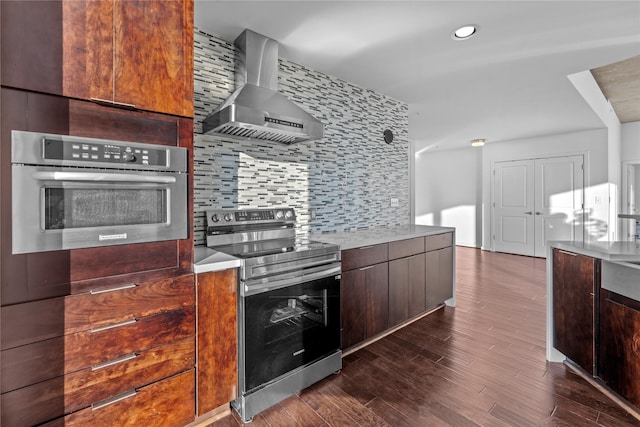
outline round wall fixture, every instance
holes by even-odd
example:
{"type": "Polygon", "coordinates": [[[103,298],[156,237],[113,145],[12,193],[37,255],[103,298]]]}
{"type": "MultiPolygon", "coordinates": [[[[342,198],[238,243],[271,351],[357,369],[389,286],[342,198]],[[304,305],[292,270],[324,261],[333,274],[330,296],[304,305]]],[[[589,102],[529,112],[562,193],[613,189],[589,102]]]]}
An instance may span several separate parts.
{"type": "Polygon", "coordinates": [[[394,137],[392,131],[388,129],[385,129],[383,133],[385,142],[388,144],[390,144],[393,140],[394,137]]]}

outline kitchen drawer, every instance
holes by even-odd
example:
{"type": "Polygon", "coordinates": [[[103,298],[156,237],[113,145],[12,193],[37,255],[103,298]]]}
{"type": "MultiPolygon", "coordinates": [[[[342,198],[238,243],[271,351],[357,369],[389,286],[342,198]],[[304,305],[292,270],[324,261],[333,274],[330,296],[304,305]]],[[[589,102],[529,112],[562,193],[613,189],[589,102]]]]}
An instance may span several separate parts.
{"type": "Polygon", "coordinates": [[[194,305],[195,299],[194,274],[137,284],[133,283],[107,289],[102,289],[92,292],[2,307],[0,311],[2,327],[1,348],[3,350],[59,336],[115,324],[182,307],[194,305]]]}
{"type": "MultiPolygon", "coordinates": [[[[2,395],[2,424],[19,426],[38,424],[99,403],[106,400],[180,372],[189,371],[189,377],[193,383],[193,370],[195,363],[195,339],[193,337],[137,354],[132,354],[130,358],[115,360],[97,367],[89,368],[16,390],[2,395]]],[[[171,395],[170,400],[180,399],[189,400],[187,405],[194,406],[193,384],[190,390],[183,390],[185,396],[171,395]]],[[[124,425],[119,422],[103,423],[97,418],[84,425],[124,425]]],[[[146,407],[147,411],[152,411],[158,407],[158,402],[147,402],[141,407],[146,407]]],[[[135,413],[127,414],[118,414],[127,418],[135,418],[135,413]]],[[[155,400],[169,397],[157,394],[155,400]]],[[[179,412],[183,409],[176,406],[172,409],[179,412]]],[[[136,396],[132,401],[142,400],[136,396]]],[[[145,426],[153,424],[140,423],[145,426]]],[[[93,414],[98,415],[97,409],[93,414]]]]}
{"type": "Polygon", "coordinates": [[[0,378],[2,382],[2,393],[76,371],[133,353],[137,353],[195,335],[195,306],[164,312],[143,318],[88,331],[84,331],[2,351],[0,359],[2,366],[0,378]]]}
{"type": "Polygon", "coordinates": [[[388,243],[388,256],[389,260],[408,257],[414,255],[425,252],[425,239],[421,237],[419,238],[414,238],[391,242],[388,243]]]}
{"type": "Polygon", "coordinates": [[[444,234],[439,234],[425,237],[425,251],[427,252],[448,247],[453,246],[453,233],[442,233],[444,234]]]}
{"type": "Polygon", "coordinates": [[[109,404],[105,402],[82,410],[45,424],[46,427],[83,427],[87,426],[150,427],[181,427],[193,421],[195,416],[195,387],[194,370],[186,372],[139,389],[134,393],[123,395],[121,399],[109,404]]]}
{"type": "Polygon", "coordinates": [[[377,264],[388,260],[388,246],[386,243],[377,245],[367,246],[342,251],[341,256],[342,270],[346,271],[366,266],[377,264]]]}

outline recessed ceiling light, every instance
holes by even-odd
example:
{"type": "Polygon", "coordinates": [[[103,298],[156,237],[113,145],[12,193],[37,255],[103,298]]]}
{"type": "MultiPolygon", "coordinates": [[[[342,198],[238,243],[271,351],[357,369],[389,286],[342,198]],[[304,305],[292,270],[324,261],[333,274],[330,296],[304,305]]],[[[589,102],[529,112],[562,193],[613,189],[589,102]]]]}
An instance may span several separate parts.
{"type": "Polygon", "coordinates": [[[469,24],[461,27],[451,33],[451,38],[454,40],[465,40],[471,37],[477,33],[479,27],[477,25],[473,25],[469,24]]]}
{"type": "Polygon", "coordinates": [[[471,146],[476,147],[480,147],[484,145],[486,140],[487,139],[475,139],[471,140],[471,146]]]}

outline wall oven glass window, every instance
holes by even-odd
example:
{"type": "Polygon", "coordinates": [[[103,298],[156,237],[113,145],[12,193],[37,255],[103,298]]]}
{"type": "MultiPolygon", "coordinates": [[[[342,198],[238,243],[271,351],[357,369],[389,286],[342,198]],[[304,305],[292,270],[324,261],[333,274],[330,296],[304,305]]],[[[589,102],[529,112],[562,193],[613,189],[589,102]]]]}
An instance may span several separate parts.
{"type": "Polygon", "coordinates": [[[12,131],[12,245],[14,254],[188,238],[186,149],[158,145],[18,131],[12,131]]]}

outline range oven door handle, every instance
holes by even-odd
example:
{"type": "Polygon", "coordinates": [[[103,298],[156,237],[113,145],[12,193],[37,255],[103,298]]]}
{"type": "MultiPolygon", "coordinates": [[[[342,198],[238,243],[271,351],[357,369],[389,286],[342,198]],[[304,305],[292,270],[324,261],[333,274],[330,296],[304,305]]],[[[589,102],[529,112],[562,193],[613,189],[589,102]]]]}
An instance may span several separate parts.
{"type": "Polygon", "coordinates": [[[321,269],[308,274],[286,274],[281,277],[274,277],[267,280],[262,279],[258,279],[251,283],[251,281],[241,283],[241,296],[248,296],[294,285],[334,276],[340,276],[341,272],[341,268],[340,264],[334,265],[332,267],[326,268],[324,267],[321,269]]]}
{"type": "Polygon", "coordinates": [[[169,184],[176,182],[176,178],[172,176],[161,176],[137,174],[123,174],[96,172],[78,172],[56,171],[40,171],[32,174],[33,178],[37,180],[54,181],[74,181],[97,182],[105,181],[118,182],[154,183],[169,184]]]}

